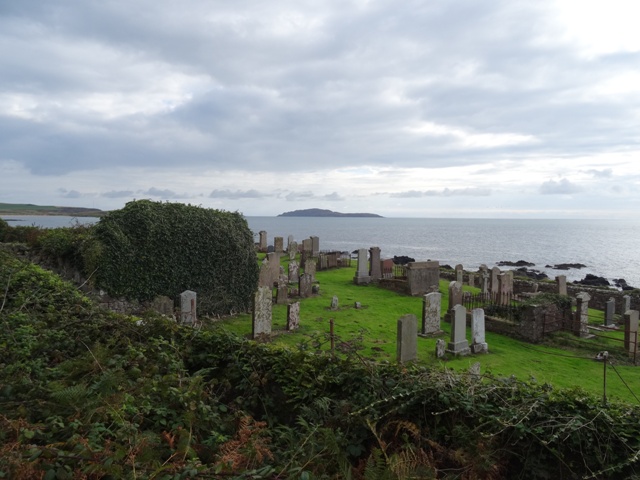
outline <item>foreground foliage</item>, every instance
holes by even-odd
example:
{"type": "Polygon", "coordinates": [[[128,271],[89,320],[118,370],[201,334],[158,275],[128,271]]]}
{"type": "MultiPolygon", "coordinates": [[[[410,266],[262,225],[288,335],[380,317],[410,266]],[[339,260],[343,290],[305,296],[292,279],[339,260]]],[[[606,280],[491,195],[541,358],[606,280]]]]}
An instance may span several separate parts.
{"type": "Polygon", "coordinates": [[[348,351],[338,356],[310,354],[296,349],[252,342],[213,328],[190,329],[160,317],[129,318],[98,310],[71,285],[48,272],[0,253],[0,477],[21,479],[44,478],[322,478],[384,479],[421,478],[627,478],[637,473],[640,447],[639,409],[625,404],[600,405],[599,400],[580,390],[556,391],[547,385],[526,384],[509,378],[484,378],[425,368],[371,363],[348,351]]]}

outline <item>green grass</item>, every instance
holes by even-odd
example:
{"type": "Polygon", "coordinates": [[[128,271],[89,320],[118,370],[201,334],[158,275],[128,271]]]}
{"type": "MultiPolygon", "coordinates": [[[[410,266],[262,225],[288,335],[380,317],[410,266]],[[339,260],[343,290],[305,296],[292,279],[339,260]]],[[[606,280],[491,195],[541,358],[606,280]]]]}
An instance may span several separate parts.
{"type": "MultiPolygon", "coordinates": [[[[353,283],[355,268],[343,268],[316,273],[320,288],[320,294],[301,301],[300,329],[293,333],[285,331],[287,305],[274,305],[272,342],[310,350],[318,348],[329,350],[328,338],[330,319],[334,321],[337,348],[356,349],[362,357],[373,360],[395,362],[396,354],[396,331],[398,318],[406,314],[414,314],[420,323],[423,298],[405,296],[372,285],[358,286],[353,283]],[[339,310],[330,310],[331,299],[335,294],[339,299],[339,310]],[[354,309],[355,302],[361,302],[362,309],[354,309]]],[[[491,353],[444,359],[435,358],[436,338],[418,338],[418,362],[442,369],[465,370],[478,361],[482,372],[500,376],[514,376],[521,380],[548,383],[557,388],[579,387],[599,395],[603,393],[603,364],[592,359],[604,347],[612,350],[621,348],[620,342],[599,338],[589,340],[579,339],[567,333],[556,334],[553,341],[535,345],[527,343],[488,331],[485,336],[491,353]]],[[[634,396],[610,367],[607,374],[607,398],[636,403],[634,396]]],[[[617,355],[616,369],[636,395],[640,396],[640,368],[629,365],[625,356],[617,355]]],[[[241,315],[217,322],[218,327],[246,336],[251,336],[251,315],[241,315]]],[[[441,281],[442,313],[446,310],[448,302],[448,281],[441,281]]],[[[602,325],[602,311],[590,310],[590,322],[594,325],[602,325]]],[[[441,327],[445,333],[441,338],[449,342],[450,325],[442,320],[441,327]]],[[[622,332],[602,332],[607,336],[622,338],[622,332]]],[[[472,337],[468,328],[467,339],[472,337]]],[[[465,290],[478,291],[465,286],[465,290]]]]}

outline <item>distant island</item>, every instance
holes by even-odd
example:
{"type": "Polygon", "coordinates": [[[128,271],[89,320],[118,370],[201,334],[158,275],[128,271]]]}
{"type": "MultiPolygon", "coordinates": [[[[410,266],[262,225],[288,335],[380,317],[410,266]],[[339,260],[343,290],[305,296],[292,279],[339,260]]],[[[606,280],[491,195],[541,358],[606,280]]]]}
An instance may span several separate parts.
{"type": "Polygon", "coordinates": [[[296,210],[280,214],[278,217],[363,217],[384,218],[380,215],[369,213],[345,213],[335,212],[330,210],[324,209],[312,208],[308,209],[296,210]]]}
{"type": "Polygon", "coordinates": [[[108,212],[93,208],[71,207],[49,206],[42,206],[31,204],[22,204],[0,203],[0,215],[56,215],[82,217],[100,217],[106,214],[108,212]]]}

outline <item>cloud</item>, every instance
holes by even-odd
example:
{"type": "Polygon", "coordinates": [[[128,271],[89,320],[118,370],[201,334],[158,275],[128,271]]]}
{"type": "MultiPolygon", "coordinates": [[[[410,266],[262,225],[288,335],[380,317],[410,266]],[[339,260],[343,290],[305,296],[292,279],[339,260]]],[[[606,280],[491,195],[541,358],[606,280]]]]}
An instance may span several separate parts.
{"type": "Polygon", "coordinates": [[[491,189],[485,188],[474,188],[452,189],[446,188],[442,190],[433,190],[419,191],[413,190],[388,194],[392,198],[413,198],[439,196],[441,197],[464,196],[490,196],[492,192],[491,189]]]}
{"type": "Polygon", "coordinates": [[[540,185],[539,189],[540,193],[547,195],[566,195],[581,192],[582,188],[579,186],[572,183],[566,178],[562,178],[560,181],[549,180],[540,185]]]}
{"type": "Polygon", "coordinates": [[[117,191],[113,190],[113,191],[104,192],[100,194],[102,196],[108,198],[129,198],[133,196],[134,192],[130,190],[123,190],[117,191]]]}
{"type": "Polygon", "coordinates": [[[336,192],[330,193],[332,194],[317,195],[309,191],[303,192],[291,192],[283,197],[288,201],[341,201],[346,200],[336,192]]]}
{"type": "Polygon", "coordinates": [[[209,195],[210,198],[240,199],[251,199],[264,198],[270,196],[270,195],[260,192],[254,189],[244,191],[238,190],[234,191],[228,190],[219,190],[217,189],[212,191],[209,195]]]}
{"type": "Polygon", "coordinates": [[[75,190],[72,190],[60,189],[60,192],[64,198],[75,199],[75,198],[79,198],[83,196],[81,193],[75,190]]]}
{"type": "Polygon", "coordinates": [[[613,171],[611,168],[607,168],[602,170],[592,169],[588,170],[585,172],[591,175],[592,175],[597,178],[608,178],[612,177],[613,171]]]}
{"type": "Polygon", "coordinates": [[[165,199],[169,199],[188,198],[188,196],[184,194],[178,194],[168,189],[160,189],[153,187],[147,190],[142,192],[145,195],[162,198],[165,199]]]}

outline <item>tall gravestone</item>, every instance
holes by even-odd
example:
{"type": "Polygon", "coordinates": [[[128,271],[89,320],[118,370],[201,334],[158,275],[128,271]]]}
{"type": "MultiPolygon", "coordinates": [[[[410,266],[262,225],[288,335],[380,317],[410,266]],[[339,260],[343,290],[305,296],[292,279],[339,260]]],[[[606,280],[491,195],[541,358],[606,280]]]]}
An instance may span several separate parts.
{"type": "Polygon", "coordinates": [[[369,273],[372,280],[376,281],[382,278],[381,259],[381,251],[379,247],[371,247],[369,251],[370,255],[370,271],[369,273]]]}
{"type": "Polygon", "coordinates": [[[430,292],[439,288],[440,273],[438,261],[428,261],[424,262],[410,262],[406,267],[407,285],[411,296],[423,295],[430,292]]]}
{"type": "Polygon", "coordinates": [[[197,319],[196,310],[196,306],[197,296],[196,292],[190,290],[186,290],[180,294],[181,316],[181,322],[184,324],[194,324],[197,319]]]}
{"type": "Polygon", "coordinates": [[[312,282],[315,281],[316,267],[316,262],[315,258],[311,257],[305,260],[304,267],[304,273],[309,274],[312,282]]]}
{"type": "Polygon", "coordinates": [[[299,279],[299,267],[296,261],[294,260],[289,262],[288,269],[288,281],[292,283],[298,283],[299,279]]]}
{"type": "Polygon", "coordinates": [[[306,298],[312,296],[312,279],[309,273],[304,273],[299,276],[299,296],[302,298],[306,298]]]}
{"type": "Polygon", "coordinates": [[[605,304],[605,313],[604,318],[605,316],[604,326],[613,326],[615,323],[615,300],[612,296],[605,304]]]}
{"type": "Polygon", "coordinates": [[[417,359],[417,320],[415,315],[409,314],[401,317],[397,322],[397,360],[399,363],[403,363],[417,359]]]}
{"type": "Polygon", "coordinates": [[[454,306],[462,304],[462,284],[456,281],[452,281],[449,285],[448,290],[449,295],[448,300],[448,305],[447,312],[445,315],[445,321],[450,322],[453,320],[454,312],[454,306]]]}
{"type": "Polygon", "coordinates": [[[577,308],[575,313],[574,326],[574,333],[582,338],[585,338],[589,337],[588,322],[588,303],[591,297],[585,292],[580,292],[576,297],[576,302],[577,308]]]}
{"type": "Polygon", "coordinates": [[[629,354],[633,354],[638,351],[637,345],[638,339],[639,313],[637,310],[628,310],[623,314],[624,322],[624,344],[625,348],[629,354]]]}
{"type": "Polygon", "coordinates": [[[482,308],[472,309],[472,340],[471,351],[474,353],[488,353],[488,345],[485,338],[485,314],[482,308]]]}
{"type": "Polygon", "coordinates": [[[296,303],[289,304],[287,308],[287,321],[286,330],[291,331],[295,330],[299,328],[300,318],[300,302],[294,302],[296,303]]]}
{"type": "Polygon", "coordinates": [[[498,279],[501,272],[498,267],[492,267],[490,274],[490,290],[491,296],[496,302],[498,299],[500,290],[499,283],[498,279]]]}
{"type": "Polygon", "coordinates": [[[507,305],[510,299],[508,293],[508,279],[506,273],[501,273],[498,277],[498,287],[499,285],[498,298],[497,303],[501,305],[507,305]]]}
{"type": "Polygon", "coordinates": [[[631,297],[628,295],[624,295],[623,298],[623,306],[622,313],[624,313],[629,310],[631,310],[631,297]]]}
{"type": "Polygon", "coordinates": [[[310,238],[312,243],[312,256],[318,256],[318,255],[320,251],[319,237],[315,236],[311,236],[310,238]]]}
{"type": "Polygon", "coordinates": [[[292,235],[288,235],[287,240],[287,250],[289,250],[291,245],[292,244],[294,240],[294,236],[292,235]]]}
{"type": "Polygon", "coordinates": [[[432,293],[425,294],[423,298],[422,321],[422,326],[420,334],[423,336],[427,336],[436,335],[442,333],[440,322],[441,306],[441,293],[437,292],[430,292],[432,293]]]}
{"type": "Polygon", "coordinates": [[[289,256],[289,260],[292,261],[296,259],[296,256],[298,252],[298,245],[296,241],[292,240],[291,240],[288,245],[288,249],[287,249],[289,256]]]}
{"type": "Polygon", "coordinates": [[[455,305],[453,309],[453,318],[451,328],[451,334],[450,341],[447,346],[447,352],[457,355],[468,355],[470,352],[469,344],[466,338],[466,308],[461,305],[455,305]]]}
{"type": "Polygon", "coordinates": [[[456,282],[463,283],[463,273],[464,275],[463,265],[459,264],[458,263],[455,267],[456,282]]]}
{"type": "Polygon", "coordinates": [[[259,234],[259,251],[262,252],[266,252],[268,247],[267,242],[267,232],[265,231],[260,231],[259,234]]]}
{"type": "Polygon", "coordinates": [[[271,333],[272,315],[272,289],[269,287],[258,287],[257,292],[255,292],[253,300],[252,327],[252,338],[256,338],[262,335],[268,335],[271,333]]]}
{"type": "Polygon", "coordinates": [[[371,278],[369,275],[369,269],[367,255],[367,250],[363,248],[358,250],[357,267],[356,274],[354,278],[354,283],[359,285],[363,284],[367,284],[371,282],[371,278]]]}
{"type": "Polygon", "coordinates": [[[472,287],[475,287],[476,285],[476,278],[475,274],[471,273],[469,273],[468,276],[468,285],[472,287]]]}
{"type": "Polygon", "coordinates": [[[304,239],[302,242],[302,247],[303,252],[309,256],[313,256],[313,246],[312,239],[310,238],[308,239],[304,239]]]}
{"type": "Polygon", "coordinates": [[[273,283],[271,270],[269,262],[267,258],[264,258],[260,266],[259,274],[258,287],[272,287],[273,283]]]}
{"type": "Polygon", "coordinates": [[[564,275],[560,275],[555,277],[557,285],[558,293],[560,295],[567,295],[567,291],[566,276],[564,275]]]}
{"type": "Polygon", "coordinates": [[[277,253],[283,253],[284,251],[284,241],[283,237],[274,237],[274,251],[277,253]]]}

